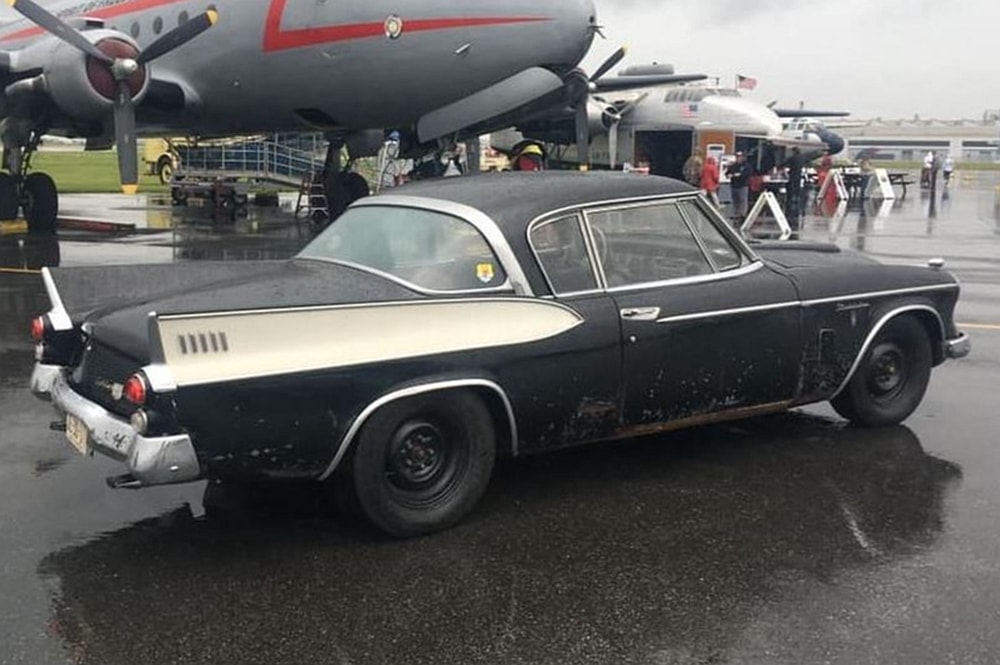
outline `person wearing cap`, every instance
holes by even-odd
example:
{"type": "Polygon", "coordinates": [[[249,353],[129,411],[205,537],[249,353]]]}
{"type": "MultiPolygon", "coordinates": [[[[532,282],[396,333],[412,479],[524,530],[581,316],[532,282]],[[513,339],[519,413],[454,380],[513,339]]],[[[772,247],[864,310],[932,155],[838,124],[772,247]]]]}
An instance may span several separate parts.
{"type": "Polygon", "coordinates": [[[736,156],[736,161],[730,164],[726,169],[726,174],[730,179],[730,184],[732,207],[730,218],[738,222],[742,221],[747,212],[747,190],[752,171],[751,167],[742,151],[737,151],[736,156]]]}
{"type": "Polygon", "coordinates": [[[511,156],[511,169],[517,171],[539,171],[544,169],[544,151],[538,143],[532,142],[527,142],[515,148],[511,156]]]}

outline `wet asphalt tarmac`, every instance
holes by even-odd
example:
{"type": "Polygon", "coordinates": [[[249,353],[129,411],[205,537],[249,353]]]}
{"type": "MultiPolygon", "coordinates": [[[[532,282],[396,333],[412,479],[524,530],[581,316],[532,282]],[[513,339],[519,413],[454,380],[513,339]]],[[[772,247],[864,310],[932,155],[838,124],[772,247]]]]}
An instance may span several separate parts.
{"type": "Polygon", "coordinates": [[[975,336],[972,356],[936,369],[925,402],[903,426],[880,430],[847,428],[828,407],[512,462],[500,468],[483,502],[465,523],[446,533],[404,542],[386,541],[364,527],[338,518],[324,494],[311,487],[281,488],[222,514],[203,509],[201,484],[129,492],[106,489],[103,477],[120,471],[110,460],[75,457],[61,433],[49,430],[52,408],[30,396],[26,386],[33,362],[26,321],[49,306],[35,268],[41,264],[84,265],[127,262],[275,258],[292,255],[310,236],[285,213],[259,213],[221,225],[199,210],[179,215],[162,206],[118,198],[74,199],[83,219],[99,211],[134,217],[135,232],[112,235],[77,229],[47,240],[7,232],[0,240],[0,297],[0,663],[121,663],[648,663],[654,665],[740,663],[994,663],[1000,661],[1000,464],[998,390],[1000,383],[1000,223],[995,214],[995,182],[962,181],[934,201],[914,190],[895,207],[850,209],[841,216],[807,218],[801,236],[861,249],[887,262],[920,262],[942,255],[964,283],[957,319],[975,336]]]}

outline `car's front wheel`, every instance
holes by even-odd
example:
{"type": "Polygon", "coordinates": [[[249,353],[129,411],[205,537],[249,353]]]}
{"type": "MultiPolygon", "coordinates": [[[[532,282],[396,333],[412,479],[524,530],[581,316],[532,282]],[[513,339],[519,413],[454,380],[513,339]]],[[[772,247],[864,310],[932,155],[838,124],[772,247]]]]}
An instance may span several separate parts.
{"type": "Polygon", "coordinates": [[[471,392],[450,391],[415,396],[392,403],[380,409],[365,423],[350,461],[349,473],[347,479],[361,513],[379,529],[394,537],[409,537],[444,529],[458,522],[469,513],[485,491],[495,460],[495,433],[490,413],[482,401],[471,392]]]}
{"type": "Polygon", "coordinates": [[[852,422],[866,426],[884,426],[896,424],[904,420],[917,408],[928,386],[933,361],[930,341],[924,327],[914,317],[903,315],[890,320],[877,335],[847,386],[831,402],[837,412],[852,422]]]}

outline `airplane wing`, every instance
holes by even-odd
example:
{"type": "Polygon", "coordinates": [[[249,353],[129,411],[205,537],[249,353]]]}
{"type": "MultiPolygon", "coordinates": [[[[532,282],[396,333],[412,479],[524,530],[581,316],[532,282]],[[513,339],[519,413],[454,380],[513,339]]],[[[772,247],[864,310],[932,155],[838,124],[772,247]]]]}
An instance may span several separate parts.
{"type": "Polygon", "coordinates": [[[818,110],[777,108],[771,107],[772,111],[781,118],[819,118],[842,117],[850,116],[850,112],[846,111],[818,110]]]}
{"type": "Polygon", "coordinates": [[[627,90],[701,81],[706,80],[709,76],[702,74],[676,74],[670,75],[625,76],[604,77],[592,82],[596,92],[627,90]]]}

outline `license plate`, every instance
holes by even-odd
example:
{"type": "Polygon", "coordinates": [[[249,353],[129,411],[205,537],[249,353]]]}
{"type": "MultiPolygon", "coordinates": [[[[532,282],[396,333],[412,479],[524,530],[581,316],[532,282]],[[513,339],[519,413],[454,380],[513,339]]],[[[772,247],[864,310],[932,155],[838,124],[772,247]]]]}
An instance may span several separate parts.
{"type": "Polygon", "coordinates": [[[67,414],[66,421],[66,436],[69,441],[81,454],[86,455],[90,453],[89,438],[89,432],[84,422],[80,419],[70,414],[67,414]]]}

